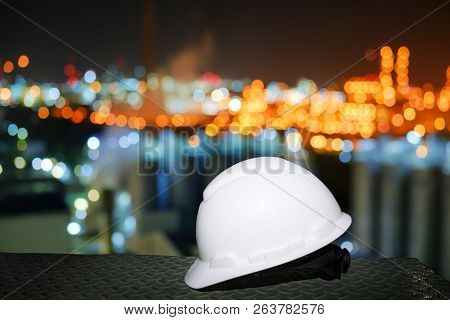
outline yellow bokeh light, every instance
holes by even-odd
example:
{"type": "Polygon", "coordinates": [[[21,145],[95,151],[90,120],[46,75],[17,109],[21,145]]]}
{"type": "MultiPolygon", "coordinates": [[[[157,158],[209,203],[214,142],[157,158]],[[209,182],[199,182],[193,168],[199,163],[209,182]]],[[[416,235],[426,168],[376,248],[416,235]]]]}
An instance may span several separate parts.
{"type": "Polygon", "coordinates": [[[425,107],[428,108],[432,108],[434,105],[435,97],[433,92],[426,92],[424,95],[423,102],[425,107]]]}
{"type": "Polygon", "coordinates": [[[39,96],[41,91],[39,86],[35,85],[34,85],[30,87],[29,92],[30,95],[35,98],[39,96]]]}
{"type": "Polygon", "coordinates": [[[240,124],[237,122],[232,122],[229,126],[229,128],[230,132],[234,134],[238,134],[240,131],[240,124]]]}
{"type": "Polygon", "coordinates": [[[0,91],[0,100],[2,100],[6,101],[10,99],[12,94],[11,95],[11,91],[7,88],[1,88],[0,91]]]}
{"type": "Polygon", "coordinates": [[[415,119],[416,115],[416,113],[414,109],[409,107],[404,110],[404,117],[406,120],[411,121],[415,119]]]}
{"type": "Polygon", "coordinates": [[[88,195],[88,199],[93,202],[95,202],[99,200],[100,196],[99,192],[97,190],[93,189],[91,189],[90,191],[89,189],[88,195]]]}
{"type": "Polygon", "coordinates": [[[219,132],[219,127],[214,124],[208,124],[205,129],[205,132],[207,135],[212,137],[217,135],[219,132]]]}
{"type": "Polygon", "coordinates": [[[365,124],[361,125],[360,132],[361,137],[366,138],[370,138],[374,131],[373,124],[369,123],[370,124],[365,124]]]}
{"type": "Polygon", "coordinates": [[[327,141],[326,138],[322,135],[316,135],[311,138],[310,143],[313,148],[319,149],[323,149],[326,145],[327,141]]]}
{"type": "Polygon", "coordinates": [[[354,98],[355,102],[360,103],[362,103],[366,101],[367,97],[365,93],[359,92],[354,95],[354,98]]]}
{"type": "Polygon", "coordinates": [[[445,127],[445,122],[444,118],[440,117],[439,117],[435,119],[434,123],[434,127],[438,130],[443,130],[445,127]]]}
{"type": "Polygon", "coordinates": [[[331,148],[335,151],[341,151],[343,146],[343,142],[342,139],[338,138],[336,138],[332,140],[331,144],[331,148]]]}
{"type": "Polygon", "coordinates": [[[394,99],[395,97],[395,92],[394,88],[390,87],[388,87],[384,89],[383,94],[385,99],[387,100],[394,99]]]}
{"type": "Polygon", "coordinates": [[[425,134],[425,126],[421,124],[419,124],[414,127],[414,131],[421,137],[423,137],[425,134]]]}

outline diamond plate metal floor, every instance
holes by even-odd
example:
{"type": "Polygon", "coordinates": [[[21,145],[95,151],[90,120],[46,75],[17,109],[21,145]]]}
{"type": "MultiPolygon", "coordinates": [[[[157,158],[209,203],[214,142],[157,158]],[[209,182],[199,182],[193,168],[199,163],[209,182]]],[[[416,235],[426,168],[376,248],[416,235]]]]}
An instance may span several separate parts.
{"type": "Polygon", "coordinates": [[[352,261],[349,272],[343,275],[342,280],[327,281],[319,279],[295,281],[272,285],[242,289],[222,288],[216,291],[195,291],[186,286],[183,280],[185,273],[193,261],[193,257],[140,256],[116,255],[65,255],[43,254],[22,254],[0,253],[0,297],[10,299],[448,299],[450,295],[450,282],[432,271],[417,260],[409,258],[381,259],[359,259],[352,261]]]}

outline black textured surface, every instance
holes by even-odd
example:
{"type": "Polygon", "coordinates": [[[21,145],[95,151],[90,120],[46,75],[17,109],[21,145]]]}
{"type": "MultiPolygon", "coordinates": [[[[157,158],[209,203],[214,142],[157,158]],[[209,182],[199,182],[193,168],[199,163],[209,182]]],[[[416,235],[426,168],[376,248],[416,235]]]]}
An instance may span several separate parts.
{"type": "Polygon", "coordinates": [[[450,296],[450,283],[415,259],[408,258],[382,259],[359,259],[352,261],[349,272],[343,275],[342,280],[327,281],[319,279],[296,281],[273,285],[241,289],[222,289],[218,291],[195,291],[186,286],[183,281],[184,275],[194,258],[190,257],[140,256],[114,255],[62,255],[40,254],[6,254],[0,254],[0,297],[11,299],[444,299],[450,296]]]}

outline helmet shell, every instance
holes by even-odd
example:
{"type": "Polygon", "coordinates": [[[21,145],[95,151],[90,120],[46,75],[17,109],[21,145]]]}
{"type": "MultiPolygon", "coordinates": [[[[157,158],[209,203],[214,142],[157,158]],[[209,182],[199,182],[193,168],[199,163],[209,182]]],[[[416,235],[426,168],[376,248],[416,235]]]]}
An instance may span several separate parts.
{"type": "Polygon", "coordinates": [[[185,282],[191,287],[197,289],[237,277],[276,266],[299,258],[319,249],[332,242],[346,231],[352,222],[350,216],[342,212],[334,197],[324,184],[310,172],[298,165],[278,157],[261,157],[247,160],[230,167],[215,178],[205,189],[197,218],[196,233],[199,256],[185,276],[185,282]]]}

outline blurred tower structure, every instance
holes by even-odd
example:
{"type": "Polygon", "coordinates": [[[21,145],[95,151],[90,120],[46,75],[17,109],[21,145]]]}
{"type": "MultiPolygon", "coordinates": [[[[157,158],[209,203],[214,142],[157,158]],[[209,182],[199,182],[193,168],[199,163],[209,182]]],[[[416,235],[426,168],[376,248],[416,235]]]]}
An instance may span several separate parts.
{"type": "Polygon", "coordinates": [[[409,256],[417,258],[427,265],[436,265],[436,257],[437,253],[435,249],[438,243],[436,223],[439,212],[439,207],[437,206],[439,194],[436,177],[431,169],[425,170],[416,170],[411,173],[410,181],[408,190],[409,202],[410,205],[408,218],[406,221],[409,227],[408,231],[407,252],[409,256]]]}
{"type": "Polygon", "coordinates": [[[443,177],[443,191],[441,195],[441,199],[443,206],[442,210],[443,214],[440,226],[440,232],[441,236],[440,243],[440,260],[441,272],[446,279],[450,279],[450,222],[450,177],[447,173],[443,177]]]}
{"type": "Polygon", "coordinates": [[[404,172],[395,166],[387,165],[381,168],[380,177],[380,233],[379,246],[380,252],[389,257],[397,257],[402,255],[404,251],[406,227],[404,223],[405,219],[405,206],[404,183],[404,172]]]}
{"type": "Polygon", "coordinates": [[[353,239],[357,245],[359,254],[366,256],[367,255],[373,254],[373,249],[376,245],[376,198],[374,195],[376,191],[375,178],[375,168],[371,167],[369,163],[365,162],[356,162],[352,164],[352,174],[351,179],[352,193],[351,202],[353,223],[351,229],[353,239]]]}
{"type": "Polygon", "coordinates": [[[357,246],[356,254],[360,256],[371,255],[378,255],[386,257],[408,256],[416,258],[448,277],[450,254],[448,248],[449,243],[450,203],[449,199],[450,184],[447,172],[448,162],[445,151],[448,143],[431,136],[424,142],[432,151],[422,158],[417,151],[417,145],[406,139],[400,141],[381,137],[378,141],[370,139],[360,141],[360,150],[354,153],[354,160],[351,165],[352,169],[352,209],[353,223],[352,230],[357,246]]]}

